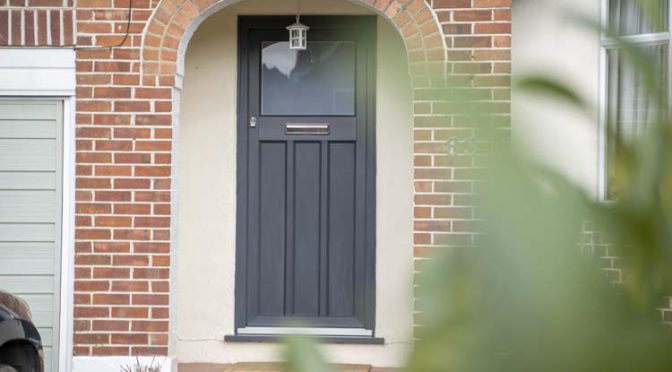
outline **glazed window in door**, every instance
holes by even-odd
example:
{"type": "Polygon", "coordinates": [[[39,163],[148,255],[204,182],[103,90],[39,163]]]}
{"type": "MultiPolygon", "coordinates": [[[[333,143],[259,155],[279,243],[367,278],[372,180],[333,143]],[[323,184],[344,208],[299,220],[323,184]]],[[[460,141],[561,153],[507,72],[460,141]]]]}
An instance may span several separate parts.
{"type": "Polygon", "coordinates": [[[239,22],[239,81],[237,266],[236,271],[236,333],[268,333],[290,324],[323,329],[329,334],[371,336],[374,325],[375,257],[374,227],[375,197],[374,101],[375,17],[306,17],[301,20],[311,27],[307,51],[294,51],[289,49],[285,27],[293,21],[291,17],[240,17],[239,22]]]}
{"type": "Polygon", "coordinates": [[[288,41],[262,41],[261,92],[262,115],[355,115],[355,43],[346,41],[312,41],[309,48],[304,51],[290,50],[288,41]]]}

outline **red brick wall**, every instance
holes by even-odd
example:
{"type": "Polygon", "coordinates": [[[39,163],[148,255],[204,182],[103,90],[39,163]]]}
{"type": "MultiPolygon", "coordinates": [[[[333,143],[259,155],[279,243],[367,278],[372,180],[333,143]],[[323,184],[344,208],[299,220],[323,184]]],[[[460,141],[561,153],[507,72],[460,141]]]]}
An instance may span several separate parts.
{"type": "MultiPolygon", "coordinates": [[[[418,258],[430,255],[432,251],[446,246],[471,244],[474,234],[474,212],[470,200],[473,184],[470,169],[475,166],[473,153],[461,144],[475,137],[472,128],[454,115],[454,107],[446,102],[440,89],[415,87],[415,102],[415,253],[418,258]]],[[[488,104],[506,126],[510,116],[510,92],[511,0],[433,0],[432,6],[442,27],[447,47],[447,71],[452,85],[472,88],[488,104]]]]}
{"type": "Polygon", "coordinates": [[[74,19],[73,0],[0,0],[0,46],[66,46],[74,44],[74,19]]]}
{"type": "MultiPolygon", "coordinates": [[[[172,151],[173,129],[173,90],[180,42],[186,31],[201,14],[220,0],[134,0],[129,38],[125,38],[129,0],[78,0],[76,7],[77,78],[76,131],[76,180],[75,355],[105,355],[166,354],[168,342],[172,151]]],[[[482,100],[489,103],[502,125],[509,125],[511,0],[358,0],[377,9],[398,27],[406,44],[414,89],[415,195],[414,253],[418,263],[444,246],[471,244],[475,227],[470,195],[473,189],[472,167],[476,166],[473,154],[461,151],[475,134],[457,115],[443,94],[446,82],[475,88],[482,100]]],[[[30,13],[24,1],[56,1],[44,0],[0,0],[0,44],[3,36],[3,15],[9,10],[30,13]]],[[[65,26],[60,37],[51,39],[51,44],[64,45],[71,41],[65,26]]],[[[28,29],[13,16],[8,28],[28,29]]],[[[70,8],[63,4],[56,14],[71,14],[70,8]]],[[[6,43],[16,45],[13,33],[6,43]]]]}
{"type": "Polygon", "coordinates": [[[77,4],[77,45],[102,47],[124,43],[120,47],[97,49],[82,49],[77,51],[77,152],[75,326],[75,355],[166,355],[168,342],[170,239],[171,140],[172,136],[170,113],[159,120],[147,121],[171,110],[171,87],[158,89],[142,87],[140,54],[143,31],[158,1],[134,0],[130,26],[128,22],[128,0],[79,0],[77,4]],[[124,37],[128,27],[129,37],[124,37]]]}
{"type": "MultiPolygon", "coordinates": [[[[476,135],[472,127],[455,113],[455,106],[445,100],[445,92],[431,88],[415,87],[415,147],[414,151],[415,179],[414,255],[416,259],[416,270],[420,269],[423,260],[440,250],[453,246],[467,246],[474,243],[476,229],[475,216],[471,194],[474,189],[473,168],[478,166],[477,160],[478,150],[472,146],[476,135]]],[[[453,88],[467,88],[495,114],[496,123],[508,128],[510,119],[511,33],[511,0],[432,0],[431,5],[442,28],[447,48],[447,66],[448,84],[453,88]]],[[[416,321],[421,317],[416,313],[416,321]]]]}
{"type": "MultiPolygon", "coordinates": [[[[581,238],[580,246],[583,252],[593,255],[599,259],[601,268],[605,273],[610,281],[616,285],[624,285],[627,280],[626,274],[621,264],[622,257],[619,256],[619,252],[614,245],[605,240],[603,236],[596,229],[594,225],[590,223],[586,223],[581,238]]],[[[664,323],[672,326],[672,296],[668,296],[663,298],[658,309],[660,311],[661,317],[664,323]]]]}

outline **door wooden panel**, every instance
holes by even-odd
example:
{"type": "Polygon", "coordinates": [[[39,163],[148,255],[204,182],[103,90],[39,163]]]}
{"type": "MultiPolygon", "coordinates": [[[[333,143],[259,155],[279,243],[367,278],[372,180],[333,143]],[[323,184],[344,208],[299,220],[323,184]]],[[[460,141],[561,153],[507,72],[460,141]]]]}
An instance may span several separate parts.
{"type": "Polygon", "coordinates": [[[299,316],[319,316],[320,250],[320,234],[321,164],[321,142],[294,142],[294,189],[293,196],[295,208],[293,219],[293,242],[292,261],[294,269],[290,274],[291,281],[289,285],[294,293],[290,299],[293,313],[299,316]]]}
{"type": "Polygon", "coordinates": [[[285,225],[286,203],[286,170],[285,166],[286,158],[286,144],[277,142],[260,143],[259,172],[259,227],[259,245],[260,249],[258,263],[260,267],[259,278],[260,276],[259,293],[260,313],[266,315],[284,315],[284,282],[285,272],[284,267],[286,247],[286,229],[285,225]]]}
{"type": "Polygon", "coordinates": [[[374,109],[373,68],[375,60],[375,17],[305,17],[304,22],[310,26],[308,51],[293,52],[286,46],[287,32],[284,28],[293,21],[291,17],[241,17],[239,21],[240,81],[238,141],[239,145],[236,301],[236,328],[282,326],[290,322],[313,327],[333,327],[373,329],[374,267],[373,214],[368,213],[374,206],[374,109]]]}
{"type": "Polygon", "coordinates": [[[329,233],[328,242],[328,315],[337,317],[354,316],[354,268],[356,222],[355,205],[356,182],[355,167],[355,146],[351,143],[331,143],[329,147],[329,158],[328,162],[329,170],[328,201],[328,229],[329,233]]]}

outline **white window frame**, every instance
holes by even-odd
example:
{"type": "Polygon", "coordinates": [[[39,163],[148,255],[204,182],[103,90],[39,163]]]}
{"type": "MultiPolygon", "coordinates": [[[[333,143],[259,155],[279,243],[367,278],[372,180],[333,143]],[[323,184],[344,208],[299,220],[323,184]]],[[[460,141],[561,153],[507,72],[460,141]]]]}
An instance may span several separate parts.
{"type": "MultiPolygon", "coordinates": [[[[607,161],[608,145],[607,131],[608,93],[608,51],[617,49],[617,43],[602,32],[600,37],[599,102],[599,135],[598,168],[599,172],[598,179],[598,196],[600,200],[608,201],[607,193],[608,167],[607,161]]],[[[648,45],[668,45],[668,90],[672,93],[672,10],[672,6],[668,6],[668,31],[666,32],[622,36],[623,40],[643,46],[648,45]]],[[[609,0],[601,0],[600,22],[604,30],[608,26],[609,18],[609,0]]],[[[668,93],[668,103],[672,108],[672,95],[668,93]]]]}

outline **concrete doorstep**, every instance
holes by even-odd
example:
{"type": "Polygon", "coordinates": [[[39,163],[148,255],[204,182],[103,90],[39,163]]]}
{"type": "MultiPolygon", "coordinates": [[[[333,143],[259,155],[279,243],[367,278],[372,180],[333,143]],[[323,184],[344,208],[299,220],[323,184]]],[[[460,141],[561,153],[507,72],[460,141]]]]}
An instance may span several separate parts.
{"type": "MultiPolygon", "coordinates": [[[[223,364],[189,363],[181,363],[178,367],[178,372],[283,372],[282,363],[265,363],[245,362],[247,363],[223,364]]],[[[333,369],[337,372],[372,372],[376,370],[381,371],[377,369],[372,370],[371,366],[367,365],[339,364],[335,364],[333,369]]]]}

